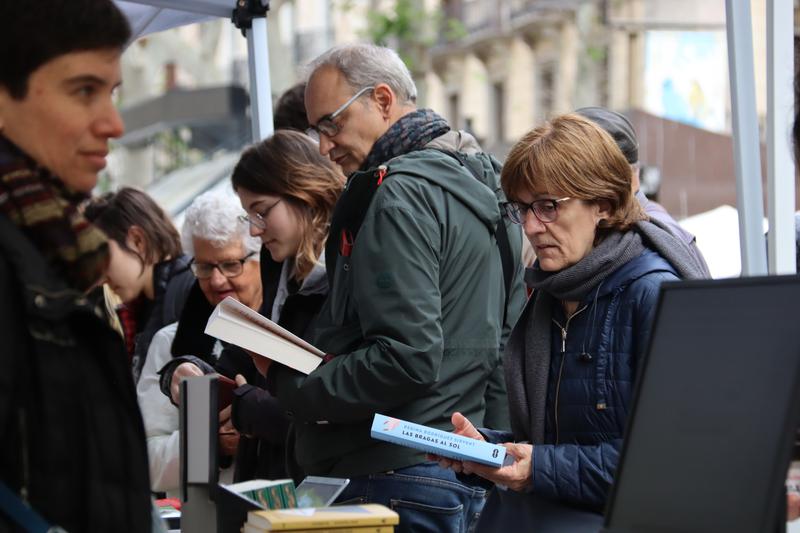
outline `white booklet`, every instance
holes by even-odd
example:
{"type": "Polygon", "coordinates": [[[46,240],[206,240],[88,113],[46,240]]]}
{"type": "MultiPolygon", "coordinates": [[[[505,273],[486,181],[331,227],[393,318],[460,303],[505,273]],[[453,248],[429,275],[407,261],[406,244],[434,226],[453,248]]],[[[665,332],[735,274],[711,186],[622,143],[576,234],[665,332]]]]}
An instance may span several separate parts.
{"type": "Polygon", "coordinates": [[[227,297],[218,304],[210,316],[205,329],[206,334],[253,352],[307,374],[319,366],[325,354],[318,349],[267,318],[231,297],[227,297]]]}

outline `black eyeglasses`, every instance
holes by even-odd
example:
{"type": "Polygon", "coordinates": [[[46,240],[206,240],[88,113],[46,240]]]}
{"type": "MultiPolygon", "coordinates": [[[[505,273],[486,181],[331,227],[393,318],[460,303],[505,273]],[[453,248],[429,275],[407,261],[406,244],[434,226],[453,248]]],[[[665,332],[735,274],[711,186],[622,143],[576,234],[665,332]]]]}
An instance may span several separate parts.
{"type": "Polygon", "coordinates": [[[530,203],[514,202],[509,202],[505,204],[505,209],[508,216],[511,221],[516,224],[524,224],[527,213],[530,210],[539,221],[543,223],[550,223],[555,222],[558,216],[558,207],[560,203],[571,199],[571,196],[558,199],[541,199],[530,203]]]}
{"type": "Polygon", "coordinates": [[[257,252],[251,252],[243,258],[238,260],[227,261],[220,263],[197,263],[192,259],[190,267],[196,278],[202,280],[210,278],[213,274],[214,269],[218,269],[222,275],[228,278],[233,278],[242,274],[243,270],[243,264],[257,252]]]}
{"type": "Polygon", "coordinates": [[[265,230],[267,226],[267,220],[272,210],[281,202],[282,198],[279,198],[278,200],[261,213],[254,213],[252,216],[248,215],[242,215],[238,216],[238,219],[243,222],[248,223],[253,226],[262,230],[265,230]]]}
{"type": "Polygon", "coordinates": [[[320,134],[324,134],[326,137],[331,138],[337,135],[340,130],[340,126],[333,121],[350,106],[354,102],[365,93],[374,89],[373,86],[363,88],[357,92],[341,106],[332,113],[321,118],[319,120],[315,126],[311,126],[306,130],[306,134],[318,141],[320,134]]]}

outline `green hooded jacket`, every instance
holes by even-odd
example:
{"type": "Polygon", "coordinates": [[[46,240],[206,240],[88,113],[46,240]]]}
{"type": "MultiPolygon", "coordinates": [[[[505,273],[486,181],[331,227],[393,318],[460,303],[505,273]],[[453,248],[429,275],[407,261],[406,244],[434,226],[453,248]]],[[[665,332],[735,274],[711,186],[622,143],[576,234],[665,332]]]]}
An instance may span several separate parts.
{"type": "Polygon", "coordinates": [[[334,213],[332,228],[337,228],[337,218],[362,218],[350,252],[339,245],[340,254],[329,262],[330,293],[318,319],[314,345],[335,357],[306,376],[282,366],[269,370],[278,400],[294,417],[296,459],[307,474],[352,477],[405,467],[425,461],[422,452],[371,439],[369,430],[375,412],[447,430],[452,429],[449,416],[458,410],[478,426],[483,425],[488,400],[505,409],[506,402],[500,354],[505,333],[514,323],[524,302],[520,257],[521,233],[518,226],[508,226],[516,273],[504,327],[505,286],[495,231],[501,220],[497,168],[485,153],[460,154],[481,171],[482,183],[454,157],[439,150],[459,148],[460,133],[451,132],[431,143],[435,147],[403,155],[386,162],[386,173],[367,206],[358,203],[358,184],[374,183],[379,170],[353,173],[334,213]]]}

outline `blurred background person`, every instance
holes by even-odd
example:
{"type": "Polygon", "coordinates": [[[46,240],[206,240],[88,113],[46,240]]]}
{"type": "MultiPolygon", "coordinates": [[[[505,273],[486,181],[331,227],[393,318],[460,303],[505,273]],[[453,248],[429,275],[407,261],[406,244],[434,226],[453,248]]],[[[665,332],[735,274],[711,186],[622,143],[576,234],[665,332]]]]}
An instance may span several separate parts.
{"type": "MultiPolygon", "coordinates": [[[[245,150],[232,175],[233,186],[247,215],[243,218],[249,225],[251,235],[260,238],[263,244],[261,258],[263,294],[261,313],[302,338],[307,338],[328,290],[324,253],[332,210],[343,187],[344,177],[332,163],[319,154],[316,144],[303,133],[279,129],[270,137],[245,150]]],[[[261,461],[266,452],[259,452],[259,463],[274,465],[277,461],[278,446],[282,451],[287,435],[286,424],[280,425],[275,420],[285,420],[285,413],[264,387],[270,359],[254,355],[251,363],[258,367],[261,374],[252,380],[245,375],[235,377],[240,386],[236,391],[232,408],[232,419],[235,426],[242,434],[260,438],[262,450],[274,450],[269,461],[261,461]]],[[[162,391],[177,401],[180,378],[216,371],[214,367],[196,359],[179,357],[163,369],[161,384],[162,391]]],[[[289,473],[297,481],[304,476],[293,464],[293,446],[289,443],[289,473]]],[[[216,370],[230,363],[224,353],[217,364],[216,370]]],[[[239,446],[258,445],[241,438],[239,446]]],[[[281,465],[287,462],[281,457],[281,465]]]]}
{"type": "Polygon", "coordinates": [[[601,513],[616,467],[635,382],[637,364],[646,349],[660,284],[665,281],[706,276],[700,264],[694,261],[684,241],[649,221],[632,193],[629,163],[606,131],[577,114],[558,116],[527,134],[512,149],[502,171],[501,183],[510,201],[506,208],[511,219],[523,226],[523,231],[537,253],[537,262],[526,271],[526,282],[534,291],[509,340],[505,358],[506,376],[513,434],[477,429],[457,412],[452,419],[457,433],[506,445],[515,462],[498,470],[444,459],[440,463],[508,487],[510,491],[493,491],[482,514],[479,529],[487,531],[506,526],[519,531],[533,525],[524,521],[534,515],[534,500],[551,500],[601,513]]]}
{"type": "MultiPolygon", "coordinates": [[[[121,137],[124,125],[112,101],[113,91],[121,84],[120,55],[131,33],[127,22],[111,0],[53,0],[46,2],[0,2],[0,250],[0,321],[3,333],[0,387],[0,485],[5,490],[4,503],[18,502],[25,518],[32,513],[71,532],[100,531],[150,532],[152,528],[147,456],[144,432],[122,340],[100,287],[110,256],[108,237],[82,215],[78,207],[97,184],[98,172],[105,167],[109,139],[121,137]]],[[[16,530],[7,514],[0,512],[0,531],[16,530]]]]}
{"type": "Polygon", "coordinates": [[[152,337],[161,328],[178,320],[194,278],[189,269],[190,258],[183,253],[179,234],[165,212],[147,193],[130,186],[93,198],[85,208],[85,216],[109,237],[110,262],[106,271],[106,281],[124,304],[120,310],[134,381],[138,382],[152,337]]]}
{"type": "MultiPolygon", "coordinates": [[[[182,233],[183,248],[191,258],[191,269],[197,279],[192,287],[179,321],[160,329],[153,337],[137,388],[147,439],[152,490],[176,497],[179,486],[180,442],[178,409],[160,392],[158,371],[176,355],[192,355],[214,366],[222,353],[250,367],[249,377],[253,377],[255,369],[248,355],[236,346],[226,345],[204,334],[206,323],[215,306],[229,295],[254,310],[259,310],[262,299],[259,259],[260,241],[249,235],[249,227],[239,219],[243,212],[236,196],[227,191],[206,193],[197,197],[186,210],[182,233]]],[[[230,466],[237,449],[239,436],[230,422],[230,406],[220,413],[220,465],[230,466]]],[[[233,468],[227,468],[220,474],[220,481],[230,483],[234,476],[233,468]]],[[[236,467],[248,465],[249,461],[238,461],[236,467]]],[[[241,367],[234,372],[246,372],[241,367]]],[[[242,477],[250,478],[243,472],[242,477]]]]}
{"type": "Polygon", "coordinates": [[[274,115],[274,130],[289,129],[301,132],[305,132],[309,127],[305,109],[305,94],[306,82],[303,81],[294,85],[285,91],[279,98],[276,104],[274,115]]]}
{"type": "Polygon", "coordinates": [[[595,123],[609,133],[619,147],[630,166],[632,191],[635,197],[652,223],[657,224],[681,239],[686,243],[696,262],[705,268],[705,277],[711,277],[705,260],[697,245],[695,236],[683,228],[666,210],[662,205],[649,199],[641,189],[640,178],[641,166],[639,162],[639,144],[633,126],[625,116],[617,112],[601,107],[583,107],[574,112],[595,123]]]}

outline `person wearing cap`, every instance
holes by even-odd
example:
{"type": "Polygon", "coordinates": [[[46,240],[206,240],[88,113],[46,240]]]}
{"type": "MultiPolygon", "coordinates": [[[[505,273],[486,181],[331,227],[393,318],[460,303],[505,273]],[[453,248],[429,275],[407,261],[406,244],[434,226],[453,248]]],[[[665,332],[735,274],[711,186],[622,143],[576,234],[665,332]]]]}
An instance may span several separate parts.
{"type": "Polygon", "coordinates": [[[662,205],[647,198],[640,188],[640,168],[638,151],[639,147],[637,136],[631,123],[623,114],[601,107],[593,106],[577,109],[575,113],[588,119],[597,124],[610,134],[622,152],[631,167],[631,186],[636,198],[651,221],[663,227],[684,241],[696,260],[705,268],[706,274],[710,277],[705,259],[696,244],[696,237],[681,226],[666,210],[662,205]]]}

